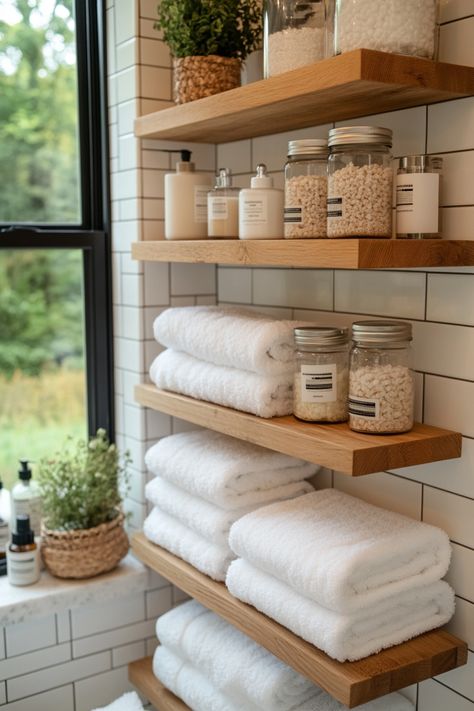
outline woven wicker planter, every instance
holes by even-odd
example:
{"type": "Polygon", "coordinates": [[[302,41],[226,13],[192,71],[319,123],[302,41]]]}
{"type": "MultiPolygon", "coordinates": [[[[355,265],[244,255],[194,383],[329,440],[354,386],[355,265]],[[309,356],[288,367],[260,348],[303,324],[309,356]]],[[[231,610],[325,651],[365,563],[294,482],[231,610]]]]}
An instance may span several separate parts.
{"type": "Polygon", "coordinates": [[[173,59],[174,75],[174,99],[177,104],[185,103],[216,94],[240,86],[241,80],[241,60],[236,58],[228,58],[215,55],[208,56],[192,56],[173,59]]]}
{"type": "Polygon", "coordinates": [[[93,577],[111,570],[115,568],[128,551],[129,547],[128,537],[123,527],[124,516],[121,512],[116,518],[111,521],[92,528],[65,532],[52,530],[43,527],[42,536],[42,556],[47,570],[53,575],[60,578],[72,578],[79,579],[93,577]]]}

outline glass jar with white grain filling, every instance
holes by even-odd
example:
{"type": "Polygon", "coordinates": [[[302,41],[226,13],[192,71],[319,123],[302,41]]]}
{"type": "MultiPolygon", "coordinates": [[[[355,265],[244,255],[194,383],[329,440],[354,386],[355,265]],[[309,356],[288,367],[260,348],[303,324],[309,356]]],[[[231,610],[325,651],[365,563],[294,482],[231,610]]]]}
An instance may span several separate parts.
{"type": "Polygon", "coordinates": [[[308,327],[294,329],[296,349],[296,364],[294,382],[294,415],[299,419],[312,422],[343,422],[348,420],[349,351],[348,330],[329,327],[308,327]]]}
{"type": "Polygon", "coordinates": [[[327,139],[302,139],[289,142],[288,151],[288,158],[285,168],[285,197],[284,220],[284,236],[289,239],[310,238],[322,238],[327,237],[327,218],[326,214],[327,188],[327,162],[328,152],[327,139]]]}
{"type": "Polygon", "coordinates": [[[329,238],[356,237],[375,237],[392,238],[393,175],[392,160],[392,131],[387,128],[368,126],[355,126],[330,129],[329,136],[327,222],[327,232],[329,238]]]}
{"type": "Polygon", "coordinates": [[[410,323],[393,321],[367,321],[354,323],[352,327],[353,346],[350,361],[349,400],[349,427],[356,431],[377,434],[388,434],[406,432],[412,429],[414,422],[414,373],[411,367],[411,352],[412,328],[410,323]]]}

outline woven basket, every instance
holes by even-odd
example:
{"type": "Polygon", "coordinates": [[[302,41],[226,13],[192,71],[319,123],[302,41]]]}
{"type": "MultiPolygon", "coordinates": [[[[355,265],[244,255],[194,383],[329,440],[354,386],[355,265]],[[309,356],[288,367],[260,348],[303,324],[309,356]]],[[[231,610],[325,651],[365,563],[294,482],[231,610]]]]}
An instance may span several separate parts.
{"type": "Polygon", "coordinates": [[[123,526],[125,516],[121,513],[110,522],[101,524],[90,529],[83,529],[71,531],[62,531],[50,530],[43,526],[41,551],[46,568],[53,575],[60,578],[72,578],[79,579],[93,577],[111,570],[116,567],[122,558],[127,554],[129,547],[129,540],[123,526]]]}
{"type": "Polygon", "coordinates": [[[181,58],[174,58],[173,62],[174,72],[174,101],[178,104],[189,102],[238,87],[241,82],[241,60],[236,58],[228,58],[215,55],[208,56],[192,56],[181,58]]]}

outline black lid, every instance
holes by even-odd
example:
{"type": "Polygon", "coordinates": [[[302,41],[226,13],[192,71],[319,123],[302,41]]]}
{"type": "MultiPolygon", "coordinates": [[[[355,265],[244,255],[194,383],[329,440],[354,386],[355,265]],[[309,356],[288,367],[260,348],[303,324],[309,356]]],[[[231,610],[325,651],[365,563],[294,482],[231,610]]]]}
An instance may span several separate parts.
{"type": "Polygon", "coordinates": [[[18,472],[19,478],[23,481],[27,481],[31,479],[32,477],[32,472],[28,465],[29,464],[28,460],[20,460],[21,468],[18,472]]]}
{"type": "Polygon", "coordinates": [[[16,531],[12,533],[12,543],[20,546],[29,544],[34,543],[34,533],[30,527],[30,519],[28,515],[19,515],[16,519],[16,531]]]}
{"type": "Polygon", "coordinates": [[[1,477],[0,479],[0,491],[1,491],[3,487],[3,483],[1,477]]]}

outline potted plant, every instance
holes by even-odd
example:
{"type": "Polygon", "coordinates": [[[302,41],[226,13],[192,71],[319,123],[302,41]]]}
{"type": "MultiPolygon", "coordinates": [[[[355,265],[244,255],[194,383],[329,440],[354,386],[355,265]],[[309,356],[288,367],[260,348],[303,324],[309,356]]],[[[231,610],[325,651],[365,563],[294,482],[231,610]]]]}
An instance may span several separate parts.
{"type": "Polygon", "coordinates": [[[262,13],[260,0],[162,0],[158,7],[158,20],[154,27],[163,31],[163,38],[168,45],[173,56],[174,80],[174,98],[176,103],[184,103],[240,86],[241,64],[248,54],[259,47],[262,31],[262,13]]]}
{"type": "Polygon", "coordinates": [[[41,486],[44,518],[42,533],[42,555],[46,567],[53,575],[63,578],[87,578],[112,570],[127,553],[129,546],[128,538],[123,526],[125,517],[120,508],[121,502],[120,485],[127,482],[127,466],[130,460],[127,453],[121,458],[115,445],[110,443],[105,430],[99,429],[96,435],[88,442],[81,440],[74,442],[70,439],[66,446],[51,459],[42,459],[39,466],[38,481],[41,486]]]}

